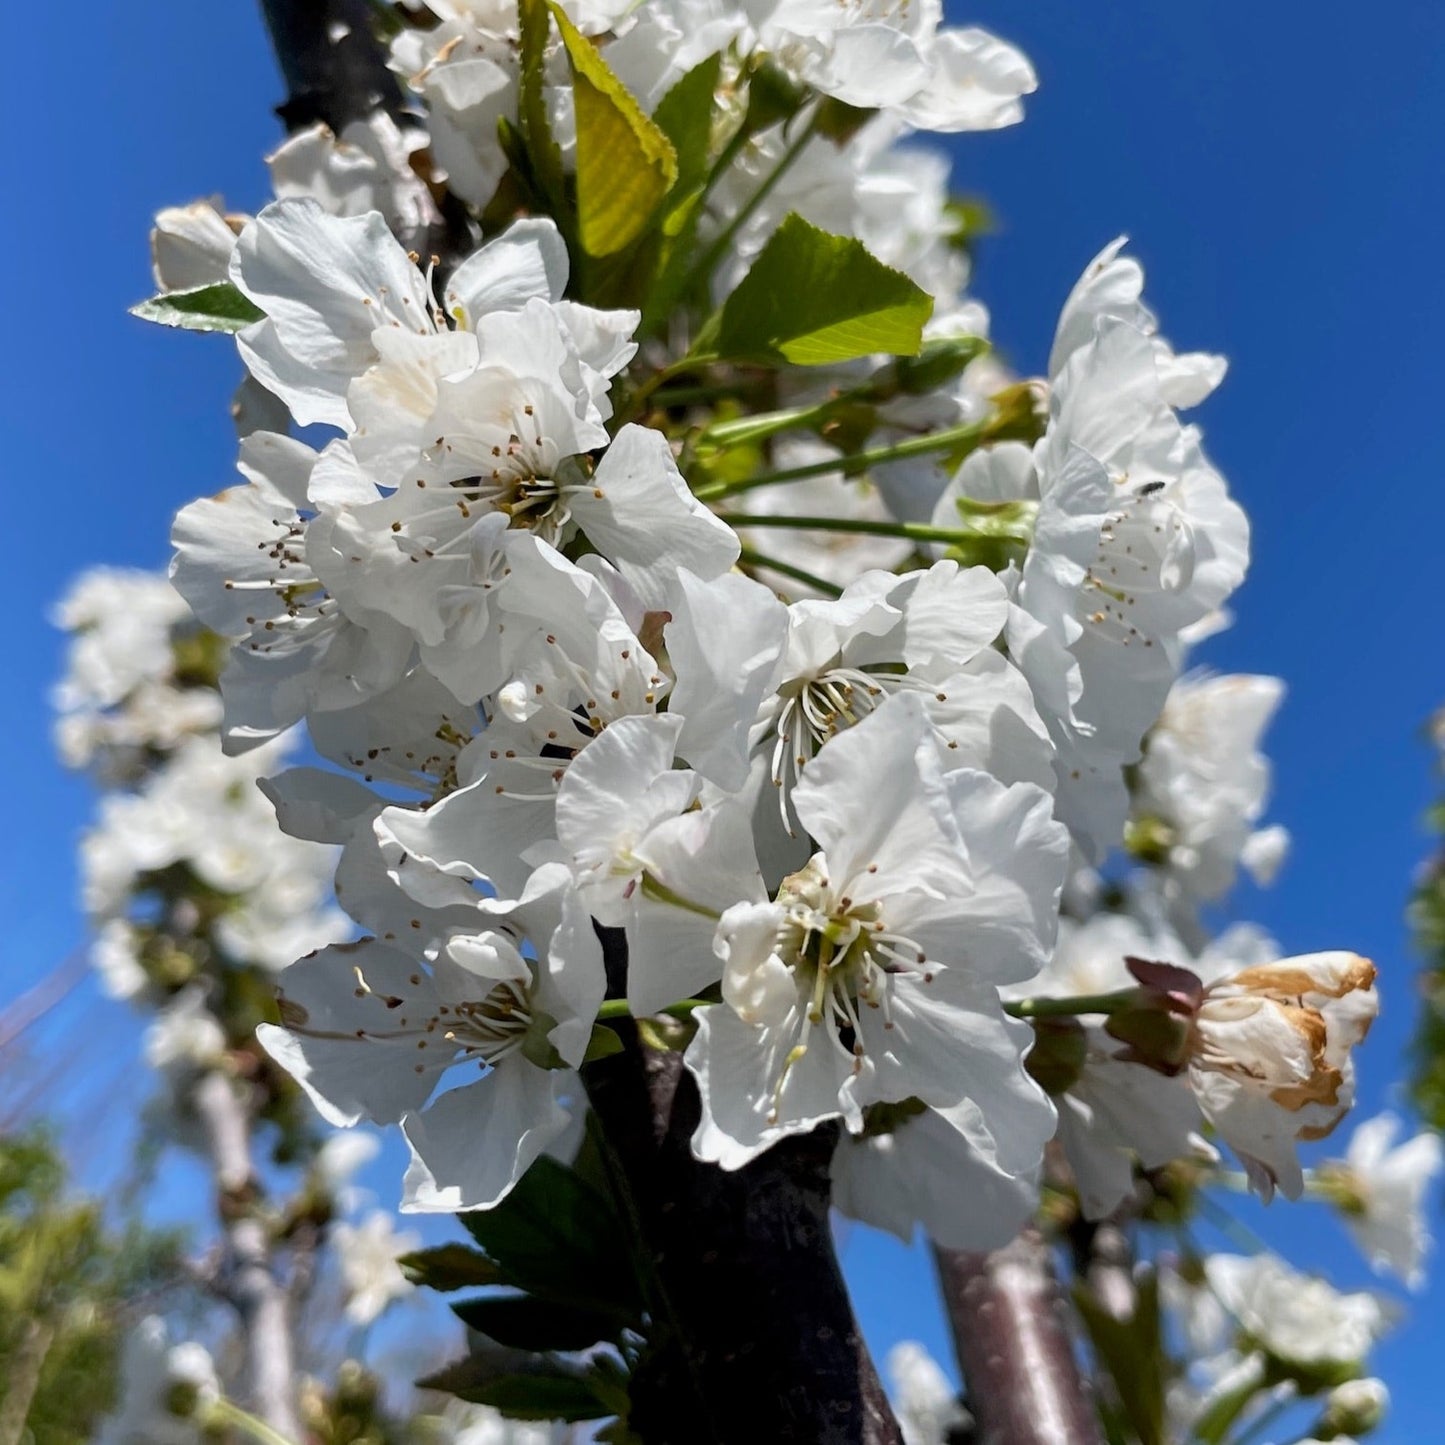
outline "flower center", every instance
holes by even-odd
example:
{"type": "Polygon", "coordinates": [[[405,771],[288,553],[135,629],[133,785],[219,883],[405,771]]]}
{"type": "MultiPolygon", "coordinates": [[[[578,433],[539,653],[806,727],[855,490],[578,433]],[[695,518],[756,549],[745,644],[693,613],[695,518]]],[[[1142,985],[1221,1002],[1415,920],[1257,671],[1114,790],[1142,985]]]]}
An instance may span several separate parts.
{"type": "Polygon", "coordinates": [[[1161,602],[1188,587],[1194,571],[1194,540],[1190,527],[1178,506],[1158,495],[1162,484],[1152,483],[1139,487],[1102,525],[1097,553],[1081,590],[1082,621],[1097,634],[1118,645],[1154,647],[1153,637],[1168,620],[1156,616],[1161,602]]]}
{"type": "MultiPolygon", "coordinates": [[[[438,1002],[434,994],[403,996],[373,990],[360,964],[354,968],[356,997],[376,1004],[376,1024],[355,1028],[349,1033],[308,1027],[306,1009],[281,995],[279,999],[282,1022],[291,1032],[308,1037],[396,1043],[413,1039],[419,1056],[413,1066],[416,1073],[448,1067],[460,1057],[474,1057],[490,1067],[523,1046],[534,1017],[524,981],[506,980],[494,984],[480,999],[446,1003],[438,1002]]],[[[410,980],[418,988],[425,978],[419,971],[410,980]]]]}
{"type": "Polygon", "coordinates": [[[786,680],[778,690],[778,708],[770,724],[754,742],[753,751],[762,751],[771,735],[773,742],[770,776],[779,793],[781,819],[790,836],[795,836],[788,798],[803,768],[832,736],[871,713],[888,695],[887,683],[899,684],[903,679],[838,665],[815,674],[786,680]]]}
{"type": "Polygon", "coordinates": [[[823,871],[821,855],[815,855],[805,868],[783,880],[776,901],[787,910],[775,943],[777,957],[792,971],[804,1011],[798,1042],[790,1053],[777,1086],[771,1120],[776,1121],[777,1102],[789,1069],[806,1051],[814,1028],[823,1028],[832,1047],[851,1059],[853,1073],[861,1072],[866,1051],[861,1023],[861,1009],[881,1009],[884,1029],[893,1029],[892,992],[896,978],[905,974],[930,984],[934,975],[919,944],[888,927],[880,902],[855,903],[849,896],[836,894],[823,871]]]}

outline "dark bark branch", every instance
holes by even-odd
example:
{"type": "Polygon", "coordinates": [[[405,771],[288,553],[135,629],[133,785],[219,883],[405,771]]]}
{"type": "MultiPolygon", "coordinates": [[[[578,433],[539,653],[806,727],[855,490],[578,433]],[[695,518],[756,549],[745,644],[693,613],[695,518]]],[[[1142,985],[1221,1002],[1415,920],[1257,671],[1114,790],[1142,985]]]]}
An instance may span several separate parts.
{"type": "Polygon", "coordinates": [[[1133,1320],[1138,1302],[1133,1273],[1133,1252],[1127,1233],[1117,1223],[1080,1221],[1072,1228],[1071,1239],[1076,1273],[1101,1308],[1112,1318],[1123,1323],[1133,1320]]]}
{"type": "Polygon", "coordinates": [[[977,1422],[977,1445],[1099,1445],[1101,1438],[1096,1412],[1080,1374],[1067,1324],[1067,1307],[1055,1277],[1047,1245],[1036,1230],[1030,1227],[1003,1249],[984,1254],[935,1249],[935,1257],[970,1409],[977,1422]]]}
{"type": "MultiPolygon", "coordinates": [[[[854,1317],[832,1244],[829,1220],[829,1167],[835,1136],[827,1129],[780,1144],[740,1171],[730,1172],[694,1160],[689,1145],[701,1114],[698,1093],[678,1054],[647,1049],[628,1024],[626,1052],[586,1067],[583,1076],[608,1145],[618,1187],[643,1243],[641,1267],[650,1278],[663,1347],[636,1373],[629,1423],[649,1445],[899,1445],[901,1436],[854,1317]]],[[[618,950],[615,935],[607,940],[615,975],[618,950]]]]}
{"type": "Polygon", "coordinates": [[[407,106],[398,80],[386,65],[384,48],[374,38],[375,14],[369,0],[261,0],[262,9],[289,95],[276,111],[290,133],[321,120],[339,135],[344,126],[381,108],[398,120],[407,106]]]}
{"type": "MultiPolygon", "coordinates": [[[[373,0],[260,0],[267,28],[289,95],[275,110],[290,133],[322,120],[338,137],[346,125],[382,109],[400,124],[420,108],[387,65],[387,47],[377,34],[373,0]]],[[[402,244],[440,261],[440,281],[444,282],[452,267],[475,247],[481,237],[463,204],[439,181],[425,158],[412,161],[430,188],[436,211],[431,223],[413,233],[397,235],[402,244]]]]}

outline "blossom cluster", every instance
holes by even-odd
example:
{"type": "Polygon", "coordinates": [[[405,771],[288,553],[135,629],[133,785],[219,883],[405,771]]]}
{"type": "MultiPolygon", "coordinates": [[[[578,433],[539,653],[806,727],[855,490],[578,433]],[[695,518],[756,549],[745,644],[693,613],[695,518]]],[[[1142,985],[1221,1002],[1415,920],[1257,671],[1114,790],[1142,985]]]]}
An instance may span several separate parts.
{"type": "Polygon", "coordinates": [[[1247,565],[1248,525],[1186,413],[1223,379],[1222,359],[1172,349],[1143,300],[1143,272],[1117,241],[1092,261],[1063,305],[1046,377],[1018,385],[990,358],[937,158],[906,143],[914,131],[984,130],[1016,121],[1034,75],[1019,52],[980,31],[943,28],[936,5],[899,10],[658,0],[641,9],[572,3],[565,14],[646,116],[710,64],[713,132],[732,134],[690,219],[711,306],[736,293],[795,216],[861,242],[935,302],[920,344],[954,359],[931,376],[865,353],[777,372],[774,413],[721,419],[666,388],[675,374],[717,379],[704,345],[679,356],[640,306],[599,305],[571,225],[505,205],[516,162],[498,123],[546,124],[561,169],[582,168],[582,120],[561,27],[530,71],[513,9],[454,2],[392,41],[392,62],[427,106],[429,132],[405,133],[383,116],[341,138],[310,131],[272,158],[278,199],[248,219],[206,205],[163,214],[154,252],[163,287],[228,282],[259,318],[237,332],[251,400],[237,409],[244,483],[181,511],[172,579],[204,625],[230,640],[221,728],[236,765],[264,776],[297,723],[323,762],[264,777],[281,826],[296,839],[340,847],[334,894],[366,936],[301,958],[280,976],[278,1017],[259,1037],[333,1124],[401,1123],[412,1152],[405,1207],[448,1211],[496,1205],[582,1106],[581,1066],[617,1045],[607,1020],[671,1013],[687,1018],[686,1062],[703,1100],[696,1157],[735,1170],[786,1137],[837,1121],[834,1202],[856,1217],[965,1248],[1002,1243],[1036,1207],[1045,1146],[1059,1134],[1087,1210],[1107,1213],[1146,1170],[1229,1143],[1262,1193],[1303,1190],[1295,1143],[1330,1130],[1353,1099],[1351,1052],[1374,1016],[1373,966],[1349,952],[1287,959],[1239,934],[1209,944],[1197,912],[1245,869],[1266,878],[1285,850],[1282,830],[1259,827],[1269,778],[1257,742],[1280,695],[1275,680],[1183,674],[1189,648],[1216,626],[1247,565]],[[486,238],[443,268],[410,248],[436,220],[422,175],[472,206],[486,238]],[[1099,864],[1121,845],[1150,871],[1148,919],[1096,910],[1099,864]],[[764,78],[790,101],[760,120],[764,78]]]}
{"type": "Polygon", "coordinates": [[[221,1006],[221,973],[229,968],[275,973],[306,949],[348,936],[351,925],[330,899],[335,852],[282,835],[257,781],[288,758],[300,738],[280,736],[245,756],[227,756],[219,744],[221,703],[214,684],[224,644],[203,630],[163,575],[103,568],[84,573],[56,609],[56,622],[70,634],[66,674],[56,688],[58,750],[68,764],[87,768],[104,790],[97,817],[80,844],[82,904],[96,934],[90,953],[106,993],[157,1009],[146,1036],[146,1060],[176,1083],[219,1059],[234,1040],[214,1011],[221,1006]]]}
{"type": "MultiPolygon", "coordinates": [[[[457,1311],[480,1334],[566,1288],[507,1262],[508,1231],[563,1174],[604,1215],[601,1108],[612,1054],[674,1050],[699,1105],[690,1151],[705,1169],[745,1170],[781,1141],[821,1130],[841,1213],[947,1250],[993,1251],[1032,1221],[1075,1251],[1080,1321],[1099,1358],[1147,1361],[1104,1385],[1105,1410],[1152,1411],[1149,1435],[1257,1433],[1294,1400],[1318,1401],[1321,1439],[1368,1433],[1385,1409],[1366,1357],[1395,1313],[1374,1293],[1346,1295],[1271,1256],[1201,1255],[1190,1221],[1223,1188],[1332,1205],[1373,1267],[1418,1287],[1430,1243],[1422,1199],[1442,1165],[1440,1142],[1385,1115],[1359,1124],[1343,1154],[1307,1168],[1298,1148],[1331,1135],[1355,1102],[1355,1054],[1378,1009],[1373,963],[1343,948],[1289,957],[1259,928],[1215,922],[1240,875],[1268,885],[1288,854],[1263,741],[1284,685],[1198,665],[1249,565],[1250,531],[1193,415],[1225,378],[1225,360],[1166,341],[1123,237],[1104,246],[1063,301],[1043,376],[1014,376],[991,350],[989,312],[968,287],[979,213],[949,195],[949,159],[918,140],[1015,124],[1036,81],[1027,58],[984,30],[946,26],[937,0],[892,7],[785,0],[434,0],[396,8],[373,40],[407,99],[340,128],[300,128],[268,158],[273,201],[246,215],[208,198],[157,215],[148,319],[233,334],[246,375],[233,401],[241,483],[180,510],[169,579],[94,573],[61,606],[72,666],[57,695],[61,751],[112,790],[83,849],[85,895],[108,988],[160,1008],[146,1056],[167,1078],[244,1077],[256,1122],[307,1096],[329,1126],[399,1125],[409,1151],[404,1210],[466,1212],[477,1245],[423,1251],[345,1180],[376,1136],[332,1135],[284,1210],[252,1200],[235,1217],[279,1243],[322,1229],[338,1260],[347,1322],[362,1330],[421,1281],[445,1290],[494,1281],[530,1294],[464,1301],[457,1311]],[[1126,1241],[1112,1300],[1095,1283],[1090,1250],[1112,1230],[1126,1241]],[[1159,1228],[1132,1269],[1124,1229],[1159,1228]]],[[[890,1360],[904,1439],[931,1445],[972,1426],[944,1374],[916,1345],[890,1360]]],[[[576,1419],[612,1414],[651,1308],[599,1321],[576,1419]]],[[[438,1438],[552,1440],[563,1428],[450,1406],[438,1438]]],[[[136,1344],[141,1415],[184,1373],[151,1325],[136,1344]]],[[[217,1387],[183,1392],[191,1440],[217,1387]]],[[[497,1363],[470,1359],[470,1398],[497,1363]]]]}

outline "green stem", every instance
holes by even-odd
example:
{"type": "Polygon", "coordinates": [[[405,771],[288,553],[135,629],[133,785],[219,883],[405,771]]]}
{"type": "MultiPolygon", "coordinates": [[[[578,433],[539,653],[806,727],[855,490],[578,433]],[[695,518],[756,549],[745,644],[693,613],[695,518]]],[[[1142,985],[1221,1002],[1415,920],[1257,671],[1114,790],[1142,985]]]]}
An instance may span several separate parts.
{"type": "Polygon", "coordinates": [[[1012,1016],[1023,1019],[1057,1017],[1069,1017],[1084,1014],[1111,1014],[1137,1000],[1139,990],[1132,988],[1113,993],[1056,998],[1029,998],[1004,1002],[1004,1010],[1012,1016]]]}
{"type": "Polygon", "coordinates": [[[650,399],[653,393],[674,377],[698,371],[717,359],[715,355],[690,353],[655,372],[644,380],[619,406],[612,422],[613,436],[627,422],[639,417],[644,409],[643,404],[650,399]]]}
{"type": "Polygon", "coordinates": [[[211,1421],[232,1425],[245,1432],[262,1445],[295,1445],[292,1442],[264,1422],[225,1397],[221,1397],[212,1404],[207,1412],[211,1421]]]}
{"type": "Polygon", "coordinates": [[[711,451],[724,451],[734,446],[760,442],[785,431],[815,429],[843,406],[865,394],[868,388],[855,388],[821,402],[715,423],[706,428],[698,438],[699,448],[711,451]]]}
{"type": "Polygon", "coordinates": [[[1294,1404],[1299,1396],[1295,1394],[1286,1394],[1272,1400],[1246,1424],[1244,1428],[1235,1435],[1230,1445],[1253,1445],[1290,1405],[1294,1404]]]}
{"type": "Polygon", "coordinates": [[[784,483],[834,473],[850,476],[866,472],[875,466],[909,458],[953,450],[965,444],[975,444],[987,434],[987,423],[970,423],[886,446],[772,472],[760,473],[738,480],[697,488],[696,495],[703,500],[714,500],[764,486],[784,483]]]}
{"type": "MultiPolygon", "coordinates": [[[[1016,1018],[1064,1017],[1085,1014],[1107,1014],[1115,1011],[1136,996],[1133,989],[1115,994],[1088,995],[1064,998],[1035,998],[1004,1002],[1005,1012],[1016,1018]]],[[[633,1016],[626,999],[606,1000],[599,1009],[598,1020],[606,1020],[633,1016]]],[[[684,1018],[696,1008],[710,1005],[708,1000],[689,998],[668,1006],[662,1012],[684,1018]]],[[[694,905],[683,904],[696,912],[706,912],[694,905]]]]}
{"type": "Polygon", "coordinates": [[[1197,1207],[1208,1218],[1209,1222],[1236,1246],[1252,1254],[1268,1252],[1269,1247],[1254,1231],[1237,1219],[1206,1192],[1202,1189],[1196,1191],[1194,1196],[1197,1207]]]}
{"type": "Polygon", "coordinates": [[[667,904],[715,921],[719,920],[720,914],[714,910],[684,897],[666,886],[648,872],[642,872],[639,887],[644,895],[654,901],[667,904]]]}
{"type": "Polygon", "coordinates": [[[835,597],[840,596],[843,589],[834,583],[794,565],[776,560],[749,548],[742,547],[738,561],[751,567],[767,569],[804,584],[825,595],[835,597]]]}
{"type": "MultiPolygon", "coordinates": [[[[598,1021],[633,1017],[628,1001],[624,999],[604,1000],[598,1011],[598,1021]]],[[[687,1018],[696,1008],[709,1006],[709,1000],[689,998],[664,1007],[660,1012],[678,1018],[687,1018]]]]}
{"type": "Polygon", "coordinates": [[[971,534],[954,528],[938,527],[926,524],[891,521],[878,521],[832,516],[798,516],[786,514],[739,514],[725,513],[718,516],[733,527],[765,527],[891,537],[918,542],[938,542],[963,546],[971,540],[971,534]]]}
{"type": "Polygon", "coordinates": [[[688,273],[681,288],[681,294],[686,295],[711,276],[718,263],[732,245],[737,235],[779,183],[815,134],[820,111],[817,104],[772,170],[762,181],[757,189],[737,211],[688,273]]]}
{"type": "Polygon", "coordinates": [[[722,149],[707,176],[697,201],[699,207],[705,203],[718,183],[741,154],[755,133],[745,116],[722,149]]]}
{"type": "Polygon", "coordinates": [[[656,407],[669,407],[707,403],[739,396],[753,387],[754,382],[740,380],[707,385],[665,387],[653,393],[650,399],[656,407]]]}

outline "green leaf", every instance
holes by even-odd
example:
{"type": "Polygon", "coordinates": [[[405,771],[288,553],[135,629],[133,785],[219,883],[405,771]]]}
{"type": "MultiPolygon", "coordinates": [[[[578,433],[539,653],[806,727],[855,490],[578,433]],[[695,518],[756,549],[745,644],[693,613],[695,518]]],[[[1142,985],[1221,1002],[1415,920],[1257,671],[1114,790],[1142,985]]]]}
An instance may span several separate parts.
{"type": "Polygon", "coordinates": [[[412,1283],[443,1292],[505,1283],[500,1267],[481,1253],[458,1241],[400,1256],[397,1261],[412,1283]]]}
{"type": "Polygon", "coordinates": [[[467,1326],[510,1348],[541,1352],[566,1352],[586,1349],[600,1341],[615,1339],[621,1328],[616,1315],[523,1294],[484,1297],[453,1304],[452,1310],[467,1326]]]}
{"type": "Polygon", "coordinates": [[[680,289],[686,283],[694,254],[695,234],[712,171],[713,117],[722,56],[715,54],[695,67],[674,84],[656,108],[654,119],[672,144],[677,155],[678,179],[669,194],[654,235],[655,249],[646,284],[633,293],[645,313],[644,328],[675,310],[680,289]]]}
{"type": "Polygon", "coordinates": [[[1100,1361],[1112,1379],[1122,1409],[1140,1445],[1165,1445],[1165,1392],[1168,1368],[1163,1346],[1157,1276],[1149,1272],[1140,1279],[1135,1292],[1135,1311],[1129,1320],[1120,1320],[1102,1308],[1081,1282],[1073,1290],[1074,1301],[1100,1361]]]}
{"type": "Polygon", "coordinates": [[[721,53],[715,53],[690,70],[670,88],[656,107],[653,119],[674,148],[677,160],[676,193],[684,196],[700,187],[708,175],[715,97],[722,59],[721,53]]]}
{"type": "Polygon", "coordinates": [[[506,1283],[563,1303],[585,1305],[626,1318],[640,1318],[642,1305],[637,1283],[629,1262],[626,1235],[609,1199],[549,1156],[537,1159],[511,1193],[494,1209],[468,1212],[458,1217],[474,1239],[501,1270],[506,1283]]]}
{"type": "Polygon", "coordinates": [[[521,56],[519,94],[518,126],[530,165],[529,181],[562,225],[564,220],[565,176],[561,152],[552,134],[544,88],[546,51],[550,33],[547,0],[519,0],[518,8],[521,56]]]}
{"type": "Polygon", "coordinates": [[[197,331],[234,333],[263,318],[265,314],[230,281],[185,290],[165,292],[130,308],[131,315],[166,326],[197,331]]]}
{"type": "Polygon", "coordinates": [[[603,1024],[594,1024],[583,1061],[589,1063],[624,1052],[624,1044],[615,1031],[603,1024]]]}
{"type": "Polygon", "coordinates": [[[583,1367],[541,1356],[501,1367],[485,1353],[470,1355],[416,1382],[419,1387],[447,1392],[469,1402],[489,1405],[513,1419],[577,1421],[603,1418],[615,1412],[597,1396],[589,1383],[591,1372],[583,1367]]]}
{"type": "Polygon", "coordinates": [[[672,143],[607,66],[597,49],[580,33],[556,3],[550,5],[566,48],[572,72],[576,121],[576,196],[579,241],[585,253],[600,258],[622,250],[645,232],[657,208],[678,179],[678,159],[672,143]]]}
{"type": "Polygon", "coordinates": [[[829,234],[790,212],[721,309],[713,350],[724,359],[816,365],[840,362],[875,353],[916,356],[922,345],[922,327],[932,313],[933,299],[906,276],[878,261],[858,240],[829,234]]]}

